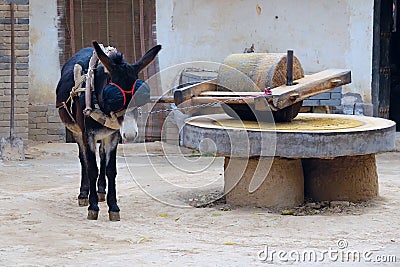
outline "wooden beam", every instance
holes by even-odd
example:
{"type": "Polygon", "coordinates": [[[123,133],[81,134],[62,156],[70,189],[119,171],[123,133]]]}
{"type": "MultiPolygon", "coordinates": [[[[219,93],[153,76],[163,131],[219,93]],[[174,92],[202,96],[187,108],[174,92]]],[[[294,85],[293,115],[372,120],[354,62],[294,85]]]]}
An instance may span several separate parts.
{"type": "Polygon", "coordinates": [[[223,96],[232,97],[237,97],[256,96],[263,96],[264,94],[264,92],[241,92],[223,91],[207,91],[199,94],[199,96],[210,97],[225,97],[223,96]]]}
{"type": "Polygon", "coordinates": [[[151,96],[150,98],[150,102],[153,103],[174,103],[174,99],[173,96],[151,96]]]}
{"type": "Polygon", "coordinates": [[[228,104],[254,104],[254,100],[255,98],[232,97],[206,97],[200,96],[202,97],[193,97],[191,102],[197,105],[200,104],[204,104],[218,102],[222,102],[228,104]]]}
{"type": "MultiPolygon", "coordinates": [[[[294,85],[290,86],[283,85],[272,89],[272,95],[268,97],[267,101],[262,101],[266,105],[268,103],[272,110],[279,110],[290,106],[307,98],[330,90],[336,87],[351,83],[351,71],[340,69],[329,69],[311,75],[307,75],[303,78],[294,81],[294,85]]],[[[216,91],[217,85],[215,79],[210,81],[205,82],[189,86],[175,91],[174,96],[175,104],[178,106],[185,102],[185,106],[202,104],[216,102],[223,102],[229,104],[254,104],[256,98],[265,98],[264,92],[242,92],[216,91]]],[[[263,104],[259,102],[257,104],[263,104]]]]}
{"type": "Polygon", "coordinates": [[[193,97],[199,96],[202,92],[211,91],[216,91],[217,88],[216,79],[212,79],[214,80],[207,81],[200,83],[192,85],[179,89],[177,89],[174,93],[175,104],[178,106],[179,105],[189,100],[193,97]]]}
{"type": "Polygon", "coordinates": [[[351,70],[335,69],[329,69],[324,71],[309,75],[295,81],[293,86],[287,86],[285,85],[278,87],[272,89],[272,102],[270,102],[275,108],[280,109],[287,107],[304,99],[321,93],[326,92],[332,89],[346,84],[351,83],[351,70]]]}

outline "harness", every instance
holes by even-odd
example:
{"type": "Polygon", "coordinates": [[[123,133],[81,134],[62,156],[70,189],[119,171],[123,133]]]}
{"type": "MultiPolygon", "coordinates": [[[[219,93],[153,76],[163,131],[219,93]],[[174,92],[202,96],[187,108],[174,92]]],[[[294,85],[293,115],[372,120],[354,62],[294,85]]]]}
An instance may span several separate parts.
{"type": "MultiPolygon", "coordinates": [[[[102,125],[111,129],[117,130],[121,128],[118,122],[118,118],[123,116],[127,111],[126,107],[127,103],[127,98],[126,94],[131,95],[130,100],[133,96],[135,91],[136,81],[134,83],[130,91],[125,91],[117,84],[110,82],[109,84],[114,86],[119,89],[123,96],[124,101],[122,107],[118,110],[114,112],[110,112],[110,115],[108,116],[102,111],[96,107],[93,111],[91,108],[91,104],[90,100],[91,96],[91,92],[94,91],[94,78],[93,71],[98,61],[97,55],[94,53],[90,60],[89,66],[89,70],[87,74],[81,75],[82,68],[79,64],[75,64],[74,69],[74,78],[75,84],[72,88],[69,96],[66,101],[57,104],[55,107],[59,109],[64,108],[71,119],[75,123],[77,123],[73,115],[73,107],[74,97],[79,96],[83,92],[85,92],[85,98],[86,107],[83,111],[85,116],[89,116],[96,121],[102,125]],[[81,88],[81,86],[86,80],[86,88],[81,88]],[[66,103],[71,102],[69,107],[66,103]]],[[[109,49],[116,49],[114,48],[106,48],[109,49]]],[[[102,47],[104,51],[106,49],[102,47]]]]}

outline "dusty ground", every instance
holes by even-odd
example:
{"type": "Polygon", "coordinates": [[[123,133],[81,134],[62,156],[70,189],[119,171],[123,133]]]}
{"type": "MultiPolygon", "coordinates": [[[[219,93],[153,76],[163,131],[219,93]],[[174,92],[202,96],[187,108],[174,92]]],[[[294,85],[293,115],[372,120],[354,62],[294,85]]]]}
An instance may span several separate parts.
{"type": "MultiPolygon", "coordinates": [[[[189,157],[189,164],[171,152],[167,162],[162,155],[160,143],[153,143],[146,149],[140,144],[121,146],[118,155],[118,193],[122,221],[109,223],[106,204],[101,202],[99,220],[93,221],[86,220],[87,208],[78,207],[76,197],[78,192],[80,171],[76,146],[72,144],[38,144],[30,147],[27,160],[23,162],[0,162],[0,184],[0,265],[48,266],[59,265],[85,266],[98,265],[112,266],[141,265],[166,266],[247,266],[251,265],[268,266],[271,262],[281,264],[293,264],[288,255],[290,252],[293,258],[307,250],[316,252],[319,260],[324,256],[324,262],[343,267],[340,252],[365,252],[367,258],[355,259],[356,263],[350,260],[350,265],[364,266],[366,261],[384,260],[386,256],[397,256],[397,263],[386,263],[391,266],[400,265],[400,153],[394,152],[378,155],[377,160],[380,183],[380,197],[372,202],[362,204],[344,212],[324,212],[318,215],[292,216],[255,208],[230,209],[222,205],[205,208],[181,207],[195,194],[222,190],[222,159],[189,157]],[[179,164],[192,168],[194,173],[202,166],[210,166],[200,174],[186,175],[179,171],[179,164]],[[179,188],[154,178],[158,175],[173,184],[179,184],[179,188]],[[133,178],[151,195],[156,196],[159,200],[154,199],[141,190],[133,178]],[[197,190],[184,188],[190,185],[201,186],[209,184],[197,190]],[[268,246],[268,259],[264,262],[265,253],[259,253],[268,246]],[[338,248],[338,240],[346,246],[343,250],[338,248]],[[281,251],[281,259],[271,252],[281,251]],[[162,202],[172,203],[176,206],[167,205],[162,202]]],[[[304,259],[303,264],[308,267],[311,263],[304,259]]],[[[183,151],[189,155],[192,151],[183,151]]]]}

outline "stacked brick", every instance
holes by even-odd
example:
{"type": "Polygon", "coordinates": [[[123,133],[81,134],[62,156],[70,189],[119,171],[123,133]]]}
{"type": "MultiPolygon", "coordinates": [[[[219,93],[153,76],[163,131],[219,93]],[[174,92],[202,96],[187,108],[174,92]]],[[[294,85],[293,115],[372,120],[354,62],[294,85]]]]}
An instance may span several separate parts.
{"type": "MultiPolygon", "coordinates": [[[[28,140],[28,120],[29,80],[29,0],[14,0],[15,6],[15,54],[16,58],[15,69],[15,118],[14,129],[15,135],[22,138],[26,141],[28,140]]],[[[11,37],[10,0],[0,0],[0,136],[9,136],[11,97],[11,37]]]]}
{"type": "Polygon", "coordinates": [[[65,142],[66,130],[59,117],[58,112],[54,104],[45,104],[41,105],[29,105],[29,140],[35,141],[46,142],[65,142]]]}
{"type": "Polygon", "coordinates": [[[342,93],[342,87],[337,87],[327,92],[323,93],[310,97],[303,101],[303,107],[306,106],[339,106],[341,105],[342,93]]]}

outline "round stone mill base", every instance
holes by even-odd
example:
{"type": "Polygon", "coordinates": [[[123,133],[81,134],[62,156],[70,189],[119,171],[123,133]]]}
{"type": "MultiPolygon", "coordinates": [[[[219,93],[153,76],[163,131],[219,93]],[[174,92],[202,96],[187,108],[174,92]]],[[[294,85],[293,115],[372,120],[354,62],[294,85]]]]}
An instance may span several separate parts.
{"type": "Polygon", "coordinates": [[[310,198],[314,201],[333,200],[362,201],[372,199],[378,195],[378,176],[376,170],[375,153],[393,150],[395,146],[395,123],[389,120],[378,118],[359,116],[328,114],[299,114],[291,123],[261,123],[236,120],[224,114],[215,114],[193,117],[187,121],[183,130],[183,145],[192,148],[225,156],[225,190],[227,203],[239,206],[280,207],[296,206],[304,202],[304,197],[310,198]]]}
{"type": "Polygon", "coordinates": [[[376,169],[375,154],[338,157],[331,159],[302,159],[303,166],[305,191],[305,197],[315,201],[334,200],[345,200],[354,202],[368,200],[378,196],[378,177],[376,169]]]}
{"type": "Polygon", "coordinates": [[[224,191],[227,203],[237,206],[270,207],[292,207],[303,203],[304,197],[304,184],[302,164],[300,159],[289,159],[277,157],[242,158],[238,157],[226,157],[224,167],[224,191]]]}

